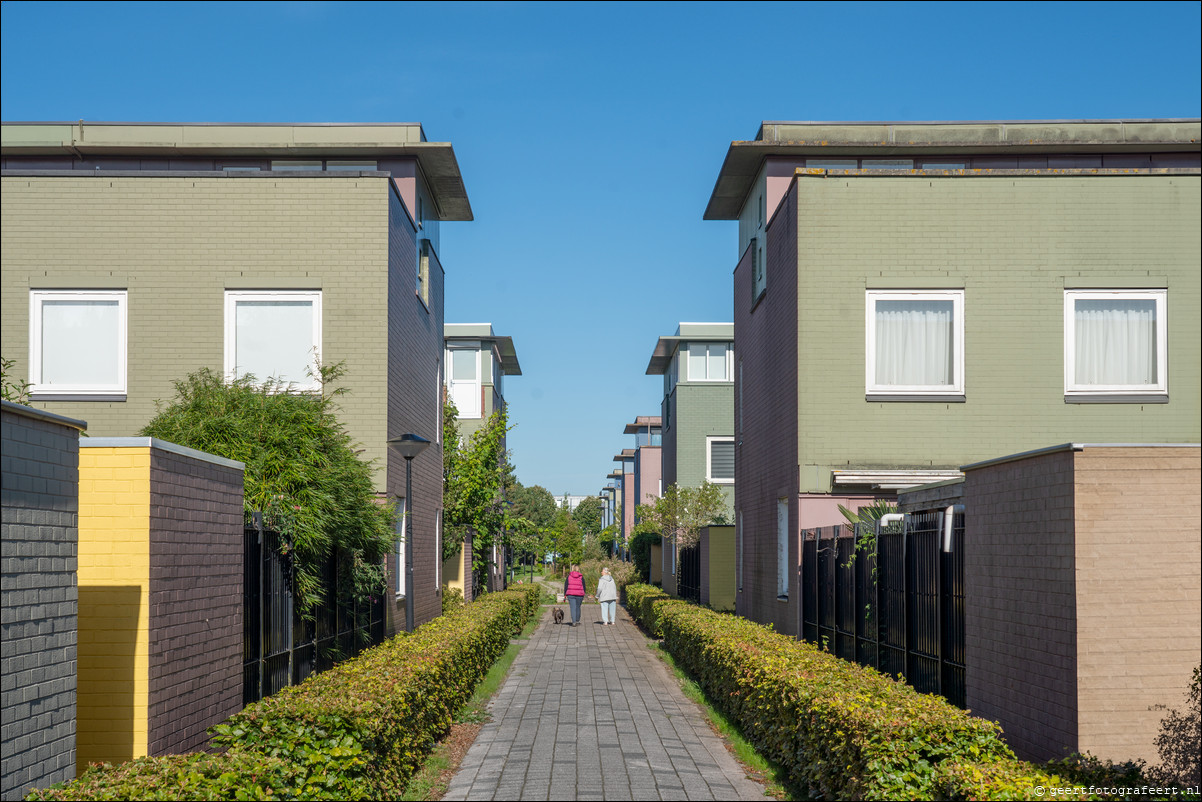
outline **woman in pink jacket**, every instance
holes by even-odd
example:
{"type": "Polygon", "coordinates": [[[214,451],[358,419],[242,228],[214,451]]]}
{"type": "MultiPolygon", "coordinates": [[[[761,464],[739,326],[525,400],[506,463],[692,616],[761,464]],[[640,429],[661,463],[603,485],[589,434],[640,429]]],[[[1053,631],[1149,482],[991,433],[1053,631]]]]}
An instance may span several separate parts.
{"type": "Polygon", "coordinates": [[[564,587],[564,594],[569,603],[573,627],[579,624],[581,614],[581,606],[586,593],[585,579],[579,569],[579,565],[573,564],[565,580],[564,587]]]}

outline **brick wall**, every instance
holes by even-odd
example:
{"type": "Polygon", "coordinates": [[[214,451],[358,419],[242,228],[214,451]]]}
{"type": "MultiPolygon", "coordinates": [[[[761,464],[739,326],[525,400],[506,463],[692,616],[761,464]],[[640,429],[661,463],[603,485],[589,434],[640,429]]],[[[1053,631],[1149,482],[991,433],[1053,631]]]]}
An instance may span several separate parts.
{"type": "Polygon", "coordinates": [[[1001,722],[1008,742],[1022,756],[1043,760],[1058,757],[1074,750],[1077,739],[1076,657],[1077,615],[1073,537],[1074,498],[1072,453],[1063,451],[968,471],[964,482],[965,524],[965,560],[966,702],[974,714],[1001,722]]]}
{"type": "MultiPolygon", "coordinates": [[[[430,440],[432,445],[412,460],[413,499],[409,505],[413,518],[414,587],[406,590],[413,602],[415,626],[442,614],[439,580],[443,559],[436,543],[436,528],[441,526],[442,488],[441,407],[440,378],[445,380],[445,368],[442,363],[444,338],[444,272],[433,249],[430,254],[428,306],[416,295],[417,237],[412,218],[396,195],[389,193],[387,316],[387,434],[385,439],[407,433],[417,434],[430,440]]],[[[405,460],[390,449],[385,457],[387,466],[387,496],[392,499],[405,496],[406,474],[405,460]]],[[[387,634],[404,630],[406,601],[393,598],[385,605],[387,634]]],[[[389,587],[395,587],[395,559],[389,562],[389,587]]]]}
{"type": "Polygon", "coordinates": [[[1202,478],[1198,448],[1087,447],[1075,455],[1075,529],[1079,751],[1114,760],[1143,759],[1155,764],[1160,761],[1152,743],[1164,713],[1153,705],[1181,708],[1192,672],[1202,653],[1202,551],[1200,493],[1202,478]]]}
{"type": "Polygon", "coordinates": [[[204,748],[208,741],[206,729],[224,720],[242,708],[243,612],[243,472],[238,468],[154,448],[151,456],[149,704],[148,713],[148,753],[154,755],[184,753],[204,748]]]}
{"type": "Polygon", "coordinates": [[[750,250],[744,254],[734,273],[735,375],[734,429],[736,438],[735,507],[742,520],[742,552],[735,555],[743,570],[743,587],[735,601],[737,613],[759,623],[771,623],[782,633],[797,635],[796,565],[799,561],[797,537],[798,451],[798,388],[797,249],[797,190],[795,181],[768,226],[766,249],[766,291],[753,308],[750,250]],[[787,498],[790,510],[790,590],[788,602],[777,599],[777,500],[787,498]]]}
{"type": "Polygon", "coordinates": [[[2,518],[0,544],[3,586],[0,596],[4,634],[0,651],[0,799],[21,799],[28,790],[75,778],[77,603],[76,571],[78,530],[78,441],[83,422],[61,419],[5,401],[2,414],[2,518]]]}

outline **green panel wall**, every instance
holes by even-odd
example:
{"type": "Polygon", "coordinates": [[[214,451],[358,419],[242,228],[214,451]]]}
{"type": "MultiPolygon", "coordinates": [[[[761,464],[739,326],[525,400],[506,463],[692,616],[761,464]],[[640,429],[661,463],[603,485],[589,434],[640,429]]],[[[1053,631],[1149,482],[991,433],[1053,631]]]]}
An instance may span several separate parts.
{"type": "Polygon", "coordinates": [[[829,492],[832,468],[899,468],[948,467],[1065,442],[1197,442],[1200,438],[1199,177],[1195,175],[990,177],[798,177],[799,301],[799,436],[800,491],[829,492]],[[1169,404],[1065,404],[1063,379],[1064,293],[1065,288],[1167,287],[1169,404]],[[865,290],[875,288],[963,288],[965,292],[965,403],[865,401],[865,290]]]}
{"type": "MultiPolygon", "coordinates": [[[[733,383],[693,383],[681,382],[675,387],[676,407],[672,425],[676,428],[676,483],[683,487],[697,487],[706,477],[707,453],[706,436],[732,436],[734,432],[734,406],[733,383]]],[[[733,508],[734,494],[733,485],[722,485],[726,496],[729,516],[733,508]]]]}
{"type": "Polygon", "coordinates": [[[387,178],[168,178],[92,177],[4,177],[2,186],[3,276],[0,315],[4,358],[16,360],[15,375],[27,377],[29,297],[30,288],[128,288],[128,400],[124,402],[35,402],[31,405],[87,421],[91,436],[133,435],[155,414],[155,401],[173,397],[172,381],[202,367],[223,369],[224,297],[225,289],[322,289],[324,362],[346,361],[344,385],[352,390],[338,401],[353,438],[364,445],[363,457],[377,460],[377,485],[383,489],[384,440],[379,429],[386,417],[388,186],[387,178]]]}

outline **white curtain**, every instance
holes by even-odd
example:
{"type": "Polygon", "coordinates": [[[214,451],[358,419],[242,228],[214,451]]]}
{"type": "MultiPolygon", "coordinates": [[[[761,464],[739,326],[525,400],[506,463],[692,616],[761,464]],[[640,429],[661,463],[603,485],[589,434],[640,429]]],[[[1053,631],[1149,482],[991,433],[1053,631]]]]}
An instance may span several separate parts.
{"type": "Polygon", "coordinates": [[[875,381],[878,386],[944,386],[953,384],[954,303],[950,300],[877,300],[875,307],[875,381]]]}
{"type": "Polygon", "coordinates": [[[45,300],[41,307],[42,321],[41,383],[45,385],[90,386],[117,386],[123,381],[120,372],[120,335],[121,325],[120,306],[117,300],[73,300],[45,300]]]}
{"type": "Polygon", "coordinates": [[[261,383],[270,378],[303,386],[310,386],[315,382],[311,374],[315,371],[315,310],[313,301],[238,300],[236,306],[236,369],[239,376],[251,374],[261,383]]]}
{"type": "Polygon", "coordinates": [[[1074,306],[1075,384],[1080,385],[1153,385],[1157,383],[1156,324],[1156,301],[1151,299],[1077,299],[1074,306]]]}

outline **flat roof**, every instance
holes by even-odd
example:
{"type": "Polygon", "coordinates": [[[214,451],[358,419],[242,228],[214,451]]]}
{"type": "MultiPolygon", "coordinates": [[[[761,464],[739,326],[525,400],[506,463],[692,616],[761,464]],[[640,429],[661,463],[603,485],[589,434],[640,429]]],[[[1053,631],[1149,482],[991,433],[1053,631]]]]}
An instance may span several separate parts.
{"type": "Polygon", "coordinates": [[[682,342],[732,342],[734,338],[734,328],[733,323],[720,322],[702,323],[683,322],[679,324],[675,335],[659,337],[645,373],[647,375],[663,375],[667,370],[672,357],[682,342]]]}
{"type": "Polygon", "coordinates": [[[421,123],[242,123],[90,122],[81,120],[76,122],[0,122],[0,152],[4,155],[63,155],[78,158],[87,156],[156,155],[295,157],[314,156],[367,158],[407,157],[416,159],[443,220],[473,220],[473,215],[453,148],[449,142],[427,142],[421,123]]]}
{"type": "Polygon", "coordinates": [[[662,420],[661,416],[637,416],[634,422],[626,424],[623,434],[637,434],[649,427],[662,427],[662,420]]]}
{"type": "Polygon", "coordinates": [[[981,468],[1029,458],[1041,455],[1065,451],[1081,451],[1094,448],[1201,448],[1202,444],[1185,442],[1181,443],[1074,443],[1070,442],[980,461],[962,466],[960,470],[964,472],[981,468]]]}
{"type": "Polygon", "coordinates": [[[489,342],[495,344],[500,358],[503,375],[522,375],[521,369],[513,342],[512,337],[496,335],[490,323],[446,323],[444,327],[444,340],[448,342],[465,341],[489,342]]]}
{"type": "Polygon", "coordinates": [[[768,156],[803,157],[808,155],[885,157],[928,154],[1095,153],[1197,151],[1202,149],[1202,119],[1196,118],[1141,119],[875,122],[762,121],[755,140],[731,142],[703,216],[707,220],[736,220],[764,161],[768,156]]]}

